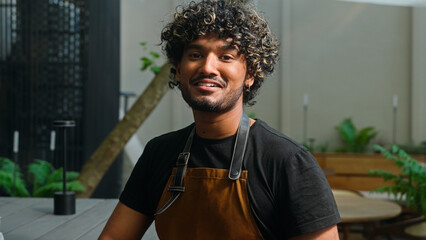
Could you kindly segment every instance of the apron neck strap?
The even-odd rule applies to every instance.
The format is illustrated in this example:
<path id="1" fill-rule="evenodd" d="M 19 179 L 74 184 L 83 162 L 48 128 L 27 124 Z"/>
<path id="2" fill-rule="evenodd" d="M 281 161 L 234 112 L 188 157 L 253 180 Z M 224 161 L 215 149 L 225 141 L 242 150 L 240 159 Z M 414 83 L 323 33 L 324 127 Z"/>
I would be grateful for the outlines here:
<path id="1" fill-rule="evenodd" d="M 192 143 L 195 133 L 195 126 L 191 131 L 186 142 L 183 152 L 179 154 L 179 156 L 176 165 L 176 173 L 174 179 L 174 185 L 168 187 L 168 191 L 172 192 L 172 196 L 166 204 L 153 215 L 156 216 L 162 213 L 179 197 L 181 193 L 185 191 L 185 187 L 183 185 L 183 181 L 187 167 L 190 155 L 190 151 Z M 240 177 L 242 169 L 242 165 L 245 151 L 247 143 L 250 126 L 250 120 L 247 115 L 243 112 L 239 125 L 238 130 L 236 136 L 231 163 L 229 171 L 229 179 L 236 180 Z"/>
<path id="2" fill-rule="evenodd" d="M 229 171 L 229 179 L 234 180 L 240 179 L 239 178 L 241 174 L 243 161 L 246 147 L 249 133 L 250 125 L 250 120 L 248 116 L 243 112 L 240 122 L 238 130 L 236 136 L 231 163 Z"/>
<path id="3" fill-rule="evenodd" d="M 234 180 L 238 180 L 241 174 L 243 161 L 246 147 L 249 133 L 250 125 L 250 119 L 243 111 L 240 121 L 236 136 L 229 172 L 229 179 Z M 183 153 L 188 153 L 189 154 L 195 133 L 195 126 L 189 135 L 184 148 Z"/>

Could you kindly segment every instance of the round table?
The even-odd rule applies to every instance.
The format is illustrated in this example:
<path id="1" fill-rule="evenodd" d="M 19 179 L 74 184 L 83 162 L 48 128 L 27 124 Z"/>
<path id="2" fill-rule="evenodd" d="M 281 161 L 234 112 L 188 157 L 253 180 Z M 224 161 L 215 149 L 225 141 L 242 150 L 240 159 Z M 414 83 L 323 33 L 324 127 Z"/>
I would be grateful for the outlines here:
<path id="1" fill-rule="evenodd" d="M 400 206 L 396 203 L 390 201 L 366 198 L 359 196 L 340 196 L 336 195 L 335 198 L 339 211 L 341 218 L 343 223 L 349 223 L 370 222 L 383 220 L 398 216 L 402 210 Z"/>
<path id="2" fill-rule="evenodd" d="M 342 226 L 343 232 L 343 239 L 348 239 L 349 233 L 350 223 L 364 223 L 364 227 L 372 227 L 376 226 L 379 222 L 381 220 L 389 219 L 398 216 L 402 210 L 401 206 L 396 203 L 389 201 L 376 199 L 366 198 L 360 195 L 350 191 L 333 191 L 336 202 L 340 215 L 342 221 L 340 225 Z"/>

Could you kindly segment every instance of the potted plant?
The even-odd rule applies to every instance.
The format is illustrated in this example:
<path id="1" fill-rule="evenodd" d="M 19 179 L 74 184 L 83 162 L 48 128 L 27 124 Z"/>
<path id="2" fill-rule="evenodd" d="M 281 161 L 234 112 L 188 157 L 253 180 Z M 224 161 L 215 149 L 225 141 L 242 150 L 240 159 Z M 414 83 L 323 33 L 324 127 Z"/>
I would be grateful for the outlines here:
<path id="1" fill-rule="evenodd" d="M 335 151 L 339 152 L 362 153 L 366 152 L 366 148 L 370 141 L 379 133 L 372 127 L 367 127 L 357 130 L 353 123 L 351 118 L 346 118 L 337 126 L 335 128 L 339 133 L 341 138 L 345 145 Z"/>
<path id="2" fill-rule="evenodd" d="M 424 217 L 426 213 L 426 169 L 425 165 L 416 160 L 395 144 L 390 151 L 376 144 L 374 148 L 382 153 L 388 161 L 392 161 L 400 170 L 400 174 L 396 174 L 383 170 L 371 170 L 369 174 L 376 176 L 380 176 L 387 182 L 391 182 L 391 185 L 383 186 L 373 190 L 373 192 L 384 193 L 391 195 L 407 209 L 402 216 L 398 218 L 392 223 L 375 229 L 375 235 L 386 235 L 390 237 L 394 235 L 401 237 L 411 239 L 426 239 L 426 223 Z"/>
<path id="3" fill-rule="evenodd" d="M 23 175 L 20 170 L 18 165 L 9 159 L 5 158 L 0 158 L 0 189 L 4 194 L 9 196 L 26 197 L 32 196 L 33 197 L 52 197 L 55 192 L 62 190 L 62 168 L 56 169 L 47 161 L 36 159 L 28 166 L 27 177 L 27 184 L 24 180 Z M 71 171 L 67 171 L 67 191 L 79 192 L 83 192 L 84 188 L 81 183 L 77 179 L 79 173 Z M 26 186 L 31 186 L 31 194 Z"/>
<path id="4" fill-rule="evenodd" d="M 391 182 L 391 185 L 383 186 L 372 191 L 374 192 L 383 193 L 387 193 L 394 196 L 398 201 L 404 204 L 407 208 L 411 209 L 420 214 L 425 215 L 426 213 L 426 166 L 414 159 L 402 149 L 395 145 L 393 145 L 390 151 L 376 144 L 374 148 L 382 153 L 388 161 L 393 161 L 396 166 L 400 169 L 400 174 L 395 174 L 388 171 L 375 169 L 370 171 L 370 174 L 374 176 L 380 176 L 387 182 Z"/>
<path id="5" fill-rule="evenodd" d="M 0 195 L 4 195 L 22 197 L 29 197 L 30 195 L 27 189 L 25 182 L 22 177 L 22 173 L 21 172 L 19 166 L 9 159 L 0 157 Z"/>

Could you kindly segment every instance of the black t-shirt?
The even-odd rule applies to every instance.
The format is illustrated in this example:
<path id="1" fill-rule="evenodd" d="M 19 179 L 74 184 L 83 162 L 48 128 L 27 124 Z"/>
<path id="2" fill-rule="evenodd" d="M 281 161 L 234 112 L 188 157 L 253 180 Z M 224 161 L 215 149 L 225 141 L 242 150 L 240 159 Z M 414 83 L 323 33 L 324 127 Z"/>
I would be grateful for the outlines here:
<path id="1" fill-rule="evenodd" d="M 340 219 L 334 199 L 327 181 L 321 169 L 311 154 L 302 146 L 270 127 L 260 119 L 251 126 L 243 165 L 243 169 L 248 170 L 248 189 L 250 206 L 260 231 L 265 239 L 282 239 L 315 231 L 338 223 Z M 143 154 L 136 165 L 120 198 L 121 202 L 129 207 L 146 215 L 153 216 L 164 188 L 177 159 L 178 155 L 183 149 L 187 138 L 193 125 L 177 131 L 169 133 L 153 139 L 147 144 Z M 235 136 L 217 140 L 205 139 L 195 136 L 190 153 L 189 168 L 201 167 L 229 169 Z"/>

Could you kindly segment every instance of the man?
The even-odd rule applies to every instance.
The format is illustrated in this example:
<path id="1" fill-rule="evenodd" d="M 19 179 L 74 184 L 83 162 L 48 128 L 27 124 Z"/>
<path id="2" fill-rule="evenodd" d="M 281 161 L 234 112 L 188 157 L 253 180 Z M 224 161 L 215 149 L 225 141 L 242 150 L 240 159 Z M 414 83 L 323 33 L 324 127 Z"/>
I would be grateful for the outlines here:
<path id="1" fill-rule="evenodd" d="M 252 9 L 237 1 L 205 0 L 199 3 L 191 3 L 177 12 L 173 21 L 166 26 L 162 33 L 164 49 L 172 65 L 173 80 L 170 86 L 178 86 L 184 99 L 192 109 L 195 123 L 183 129 L 154 138 L 148 143 L 131 176 L 121 196 L 118 204 L 101 235 L 100 239 L 140 239 L 154 219 L 158 235 L 163 239 L 338 239 L 336 225 L 340 220 L 333 196 L 326 180 L 316 161 L 306 149 L 260 120 L 249 119 L 243 112 L 243 104 L 253 104 L 252 100 L 267 74 L 271 73 L 277 60 L 278 47 L 269 30 L 267 23 Z"/>

